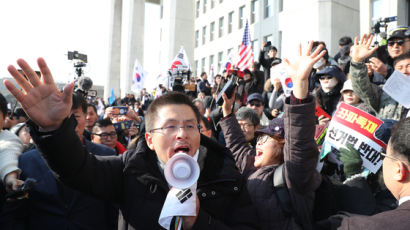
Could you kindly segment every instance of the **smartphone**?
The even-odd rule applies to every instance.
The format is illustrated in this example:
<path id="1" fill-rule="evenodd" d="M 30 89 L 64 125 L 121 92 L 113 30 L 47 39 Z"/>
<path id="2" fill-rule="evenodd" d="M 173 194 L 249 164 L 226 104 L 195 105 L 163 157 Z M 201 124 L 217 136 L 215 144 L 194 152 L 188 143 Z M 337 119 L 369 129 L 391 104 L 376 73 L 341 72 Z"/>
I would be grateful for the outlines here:
<path id="1" fill-rule="evenodd" d="M 118 131 L 125 130 L 125 129 L 129 129 L 131 127 L 132 123 L 132 121 L 130 120 L 126 121 L 124 121 L 116 123 L 113 124 L 117 132 Z"/>
<path id="2" fill-rule="evenodd" d="M 331 116 L 323 110 L 320 106 L 316 106 L 315 113 L 316 117 L 319 117 L 323 115 L 325 117 L 330 119 L 331 121 Z"/>
<path id="3" fill-rule="evenodd" d="M 30 190 L 35 186 L 37 182 L 35 179 L 31 178 L 27 178 L 22 186 L 21 186 L 16 190 L 10 192 L 5 195 L 5 198 L 8 199 L 22 199 L 27 198 L 27 195 Z"/>
<path id="4" fill-rule="evenodd" d="M 113 114 L 116 115 L 126 115 L 128 111 L 129 108 L 126 106 L 115 106 L 111 107 L 113 108 Z"/>

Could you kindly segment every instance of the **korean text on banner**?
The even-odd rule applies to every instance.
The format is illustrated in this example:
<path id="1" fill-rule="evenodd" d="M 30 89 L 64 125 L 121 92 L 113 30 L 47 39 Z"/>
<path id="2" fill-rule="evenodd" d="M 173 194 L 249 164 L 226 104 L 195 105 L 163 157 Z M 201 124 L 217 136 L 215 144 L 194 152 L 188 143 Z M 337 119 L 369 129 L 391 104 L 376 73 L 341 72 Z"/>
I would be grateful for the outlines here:
<path id="1" fill-rule="evenodd" d="M 352 145 L 354 149 L 358 150 L 363 161 L 363 166 L 370 170 L 372 173 L 376 173 L 382 165 L 382 160 L 380 154 L 381 149 L 386 147 L 386 143 L 383 142 L 375 136 L 376 130 L 384 123 L 381 120 L 363 111 L 345 103 L 340 103 L 330 123 L 325 139 L 325 141 L 337 149 L 345 147 L 348 144 Z"/>

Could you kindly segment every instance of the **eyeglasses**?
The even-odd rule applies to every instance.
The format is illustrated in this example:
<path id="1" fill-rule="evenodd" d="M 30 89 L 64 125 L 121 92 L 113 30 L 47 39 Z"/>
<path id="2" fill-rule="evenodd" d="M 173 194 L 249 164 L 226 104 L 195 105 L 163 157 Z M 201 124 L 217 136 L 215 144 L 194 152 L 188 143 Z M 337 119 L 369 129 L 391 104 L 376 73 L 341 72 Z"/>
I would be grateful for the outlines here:
<path id="1" fill-rule="evenodd" d="M 333 76 L 327 75 L 322 75 L 318 78 L 321 80 L 327 79 L 326 78 L 330 80 L 331 78 L 332 80 Z"/>
<path id="2" fill-rule="evenodd" d="M 109 133 L 102 133 L 96 134 L 98 133 L 93 133 L 93 135 L 96 135 L 102 138 L 103 139 L 107 139 L 109 137 L 113 138 L 117 136 L 117 133 L 115 132 L 111 132 Z"/>
<path id="3" fill-rule="evenodd" d="M 265 134 L 266 135 L 261 135 L 257 137 L 257 144 L 263 144 L 268 140 L 270 136 Z"/>
<path id="4" fill-rule="evenodd" d="M 407 164 L 401 160 L 397 158 L 390 155 L 387 155 L 384 149 L 383 148 L 382 151 L 380 153 L 382 157 L 382 159 L 383 161 L 385 157 L 392 159 L 390 160 L 395 160 L 400 162 L 407 166 L 409 165 Z"/>
<path id="5" fill-rule="evenodd" d="M 396 44 L 400 46 L 404 44 L 406 42 L 410 40 L 404 40 L 400 39 L 395 41 L 391 40 L 387 42 L 388 46 L 394 46 L 394 44 Z"/>
<path id="6" fill-rule="evenodd" d="M 255 125 L 248 123 L 241 123 L 243 124 L 239 123 L 240 127 L 243 128 L 248 129 L 253 126 Z"/>
<path id="7" fill-rule="evenodd" d="M 249 103 L 248 104 L 248 105 L 258 107 L 262 106 L 262 103 L 256 102 L 251 102 Z"/>
<path id="8" fill-rule="evenodd" d="M 186 125 L 179 126 L 175 125 L 169 125 L 164 127 L 156 128 L 150 130 L 150 133 L 152 133 L 155 131 L 160 131 L 162 134 L 167 135 L 172 135 L 176 134 L 182 127 L 188 134 L 194 134 L 199 131 L 200 131 L 200 125 L 198 124 L 194 125 L 190 124 L 186 124 Z"/>

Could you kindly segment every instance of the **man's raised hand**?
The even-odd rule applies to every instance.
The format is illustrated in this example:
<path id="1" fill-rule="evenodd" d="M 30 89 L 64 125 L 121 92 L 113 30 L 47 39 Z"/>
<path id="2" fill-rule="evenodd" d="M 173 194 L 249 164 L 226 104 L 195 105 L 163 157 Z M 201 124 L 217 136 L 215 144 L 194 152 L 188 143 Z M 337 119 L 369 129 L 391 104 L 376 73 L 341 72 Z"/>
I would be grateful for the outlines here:
<path id="1" fill-rule="evenodd" d="M 373 35 L 368 34 L 364 34 L 359 43 L 358 37 L 355 37 L 354 42 L 354 44 L 351 49 L 351 53 L 350 54 L 353 62 L 362 62 L 374 52 L 375 52 L 378 47 L 376 46 L 371 49 L 369 49 L 373 39 Z"/>
<path id="2" fill-rule="evenodd" d="M 18 72 L 16 68 L 12 65 L 8 66 L 8 70 L 22 90 L 20 90 L 12 83 L 8 80 L 3 81 L 6 87 L 17 100 L 30 118 L 34 122 L 46 131 L 54 130 L 60 127 L 64 119 L 70 115 L 70 113 L 72 102 L 72 94 L 74 87 L 74 83 L 70 83 L 65 87 L 63 92 L 61 92 L 57 89 L 50 71 L 46 63 L 43 58 L 39 58 L 37 61 L 41 74 L 42 78 L 41 80 L 34 70 L 22 59 L 18 59 L 17 63 L 27 77 L 26 78 Z"/>

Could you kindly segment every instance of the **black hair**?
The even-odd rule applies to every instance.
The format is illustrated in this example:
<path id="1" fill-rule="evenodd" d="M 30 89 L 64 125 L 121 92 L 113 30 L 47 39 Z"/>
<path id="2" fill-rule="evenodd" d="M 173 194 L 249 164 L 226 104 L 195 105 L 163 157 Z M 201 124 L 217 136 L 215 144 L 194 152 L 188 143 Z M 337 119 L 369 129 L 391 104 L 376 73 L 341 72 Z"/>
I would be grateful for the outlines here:
<path id="1" fill-rule="evenodd" d="M 393 67 L 395 67 L 396 64 L 401 61 L 406 59 L 410 59 L 410 50 L 409 52 L 402 54 L 394 59 Z"/>
<path id="2" fill-rule="evenodd" d="M 200 120 L 200 114 L 198 109 L 193 103 L 191 98 L 185 94 L 184 93 L 176 92 L 170 92 L 166 94 L 161 96 L 153 101 L 149 106 L 147 110 L 147 112 L 145 116 L 145 121 L 146 129 L 148 132 L 152 129 L 153 129 L 154 124 L 157 119 L 158 115 L 158 110 L 162 107 L 168 105 L 186 105 L 190 107 L 193 111 L 196 117 L 198 124 Z"/>
<path id="3" fill-rule="evenodd" d="M 92 108 L 97 115 L 97 109 L 95 105 L 96 104 L 88 103 L 87 105 L 87 109 L 88 107 L 92 107 Z"/>
<path id="4" fill-rule="evenodd" d="M 407 118 L 402 120 L 401 120 L 396 124 L 393 126 L 389 143 L 394 152 L 393 154 L 405 157 L 408 163 L 410 160 L 410 117 Z"/>
<path id="5" fill-rule="evenodd" d="M 275 52 L 277 52 L 277 48 L 275 46 L 271 46 L 270 45 L 269 50 L 275 50 Z"/>
<path id="6" fill-rule="evenodd" d="M 339 40 L 339 45 L 342 46 L 348 45 L 353 43 L 352 38 L 347 36 L 343 36 L 345 37 L 341 37 Z"/>
<path id="7" fill-rule="evenodd" d="M 98 128 L 102 127 L 113 126 L 113 124 L 111 120 L 109 119 L 111 118 L 107 118 L 100 120 L 96 121 L 96 122 L 93 127 L 92 132 L 93 133 L 95 133 L 96 132 Z"/>
<path id="8" fill-rule="evenodd" d="M 201 115 L 201 119 L 204 124 L 206 129 L 208 130 L 212 130 L 212 125 L 206 117 L 202 116 Z"/>
<path id="9" fill-rule="evenodd" d="M 82 93 L 77 92 L 73 92 L 72 97 L 72 105 L 71 110 L 76 109 L 80 107 L 84 114 L 88 113 L 87 112 L 87 103 Z"/>
<path id="10" fill-rule="evenodd" d="M 321 41 L 314 41 L 313 43 L 312 50 L 311 52 L 313 53 L 319 45 L 323 45 L 322 51 L 325 50 L 326 50 L 326 52 L 324 56 L 323 57 L 326 61 L 327 63 L 329 58 L 328 50 L 327 50 L 325 42 Z"/>
<path id="11" fill-rule="evenodd" d="M 4 119 L 7 115 L 7 102 L 4 96 L 0 93 L 0 111 L 3 115 L 3 117 Z"/>

